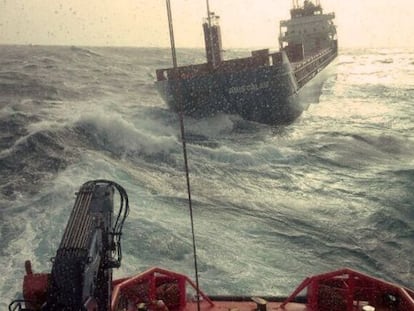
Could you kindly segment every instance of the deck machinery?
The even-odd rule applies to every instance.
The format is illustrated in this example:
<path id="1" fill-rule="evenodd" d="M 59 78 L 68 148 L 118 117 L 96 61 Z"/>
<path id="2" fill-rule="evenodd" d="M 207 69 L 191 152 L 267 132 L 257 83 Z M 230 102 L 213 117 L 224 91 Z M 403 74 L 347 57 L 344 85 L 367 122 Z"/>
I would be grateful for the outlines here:
<path id="1" fill-rule="evenodd" d="M 24 301 L 16 301 L 11 304 L 15 310 L 32 310 L 53 311 L 62 310 L 66 311 L 91 310 L 105 311 L 110 308 L 112 277 L 112 269 L 120 266 L 122 257 L 120 241 L 124 221 L 128 213 L 128 198 L 124 189 L 116 183 L 103 180 L 88 181 L 82 186 L 77 194 L 76 200 L 61 241 L 55 257 L 52 258 L 53 266 L 50 274 L 36 274 L 32 272 L 30 261 L 26 262 L 26 275 L 24 279 L 23 290 Z M 117 217 L 114 219 L 114 194 L 115 188 L 119 191 L 121 202 Z M 21 308 L 24 302 L 25 309 Z"/>

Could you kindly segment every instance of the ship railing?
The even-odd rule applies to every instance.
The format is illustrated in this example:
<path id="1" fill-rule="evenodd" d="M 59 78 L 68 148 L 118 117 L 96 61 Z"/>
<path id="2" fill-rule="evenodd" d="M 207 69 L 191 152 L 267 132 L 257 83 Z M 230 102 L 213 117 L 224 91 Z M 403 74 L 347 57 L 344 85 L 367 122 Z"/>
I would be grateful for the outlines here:
<path id="1" fill-rule="evenodd" d="M 314 61 L 328 54 L 332 53 L 333 49 L 334 48 L 329 47 L 314 55 L 306 58 L 304 61 L 294 63 L 294 68 L 296 69 L 305 66 L 305 65 Z"/>
<path id="2" fill-rule="evenodd" d="M 336 55 L 336 49 L 329 49 L 322 53 L 318 54 L 310 59 L 304 62 L 299 63 L 294 66 L 295 77 L 299 87 L 303 86 L 304 84 L 312 78 L 320 71 L 329 64 Z"/>
<path id="3" fill-rule="evenodd" d="M 318 14 L 310 16 L 300 16 L 308 19 L 306 21 L 305 19 L 305 23 L 307 21 L 311 18 L 314 20 L 316 18 L 319 20 L 323 21 L 335 19 L 335 13 L 333 12 L 329 12 L 331 13 L 319 14 Z M 303 23 L 304 21 L 300 20 L 302 19 L 292 18 L 294 19 L 282 20 L 280 22 L 280 27 L 287 27 L 293 24 Z"/>
<path id="4" fill-rule="evenodd" d="M 283 63 L 283 57 L 281 52 L 269 53 L 268 49 L 252 51 L 249 57 L 227 60 L 223 61 L 216 67 L 212 68 L 210 64 L 206 63 L 194 65 L 182 66 L 175 68 L 160 69 L 156 70 L 156 75 L 157 81 L 172 80 L 185 80 L 213 73 L 220 73 L 237 72 L 245 70 L 254 69 L 262 67 L 278 65 Z"/>
<path id="5" fill-rule="evenodd" d="M 260 50 L 252 51 L 250 57 L 241 58 L 223 61 L 220 65 L 216 70 L 218 73 L 237 72 L 254 69 L 262 67 L 266 67 L 282 61 L 282 57 L 276 53 L 269 54 L 269 49 L 264 49 Z"/>
<path id="6" fill-rule="evenodd" d="M 369 305 L 375 310 L 414 311 L 414 291 L 404 287 L 369 276 L 351 269 L 347 268 L 314 276 L 305 279 L 297 288 L 279 307 L 283 309 L 286 304 L 293 302 L 295 298 L 305 290 L 307 293 L 307 304 L 310 310 L 329 310 L 334 309 L 348 311 L 361 310 L 363 306 Z"/>
<path id="7" fill-rule="evenodd" d="M 156 72 L 157 81 L 170 80 L 187 79 L 196 76 L 201 76 L 206 74 L 211 71 L 211 66 L 207 63 L 202 64 L 192 65 L 182 66 L 175 68 L 157 69 Z"/>
<path id="8" fill-rule="evenodd" d="M 215 306 L 213 302 L 204 292 L 200 290 L 194 282 L 186 276 L 175 272 L 160 268 L 155 267 L 134 276 L 113 281 L 113 289 L 111 303 L 111 310 L 118 310 L 125 305 L 125 300 L 130 300 L 134 302 L 143 303 L 150 307 L 156 301 L 162 300 L 166 307 L 166 310 L 183 311 L 190 296 L 190 291 L 196 295 L 191 297 L 191 301 L 195 300 L 201 302 L 206 303 L 211 307 Z M 155 310 L 161 310 L 157 308 Z"/>

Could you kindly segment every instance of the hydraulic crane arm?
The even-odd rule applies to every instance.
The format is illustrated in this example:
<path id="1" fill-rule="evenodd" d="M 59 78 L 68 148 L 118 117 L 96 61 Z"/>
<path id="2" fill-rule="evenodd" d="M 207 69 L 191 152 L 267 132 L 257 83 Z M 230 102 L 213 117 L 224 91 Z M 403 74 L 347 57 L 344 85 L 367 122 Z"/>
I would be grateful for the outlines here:
<path id="1" fill-rule="evenodd" d="M 128 198 L 124 189 L 119 185 L 113 182 L 104 180 L 94 180 L 86 183 L 82 186 L 77 194 L 76 200 L 56 255 L 53 259 L 53 265 L 51 273 L 47 275 L 47 285 L 39 286 L 40 277 L 45 280 L 45 274 L 34 275 L 28 272 L 24 282 L 24 294 L 26 309 L 19 310 L 64 311 L 94 310 L 107 311 L 110 307 L 112 276 L 112 269 L 120 266 L 122 257 L 120 240 L 123 224 L 129 212 Z M 116 189 L 119 193 L 120 199 L 119 211 L 114 216 L 114 195 Z"/>

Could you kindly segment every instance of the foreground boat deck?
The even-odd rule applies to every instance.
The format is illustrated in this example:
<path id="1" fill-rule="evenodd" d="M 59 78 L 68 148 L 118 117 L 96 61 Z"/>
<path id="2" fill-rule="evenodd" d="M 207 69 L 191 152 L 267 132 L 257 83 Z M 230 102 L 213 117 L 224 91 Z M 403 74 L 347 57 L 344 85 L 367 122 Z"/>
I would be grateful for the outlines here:
<path id="1" fill-rule="evenodd" d="M 242 302 L 226 301 L 222 301 L 218 302 L 214 301 L 214 306 L 211 306 L 205 303 L 201 303 L 200 310 L 205 311 L 253 311 L 260 310 L 255 302 Z M 268 302 L 263 311 L 274 311 L 278 310 L 293 311 L 312 311 L 306 305 L 299 303 L 290 303 L 286 305 L 281 310 L 281 302 Z M 198 311 L 197 303 L 187 303 L 187 304 L 184 310 L 187 311 Z"/>
<path id="2" fill-rule="evenodd" d="M 186 276 L 160 268 L 153 268 L 135 276 L 115 281 L 112 299 L 112 311 L 124 310 L 125 306 L 139 306 L 133 310 L 144 311 L 148 310 L 165 311 L 274 311 L 278 310 L 295 311 L 395 311 L 414 311 L 414 291 L 361 273 L 347 268 L 306 278 L 292 293 L 289 297 L 283 298 L 279 297 L 221 296 L 209 296 L 197 289 L 196 284 Z M 196 296 L 200 297 L 200 302 L 193 300 Z"/>

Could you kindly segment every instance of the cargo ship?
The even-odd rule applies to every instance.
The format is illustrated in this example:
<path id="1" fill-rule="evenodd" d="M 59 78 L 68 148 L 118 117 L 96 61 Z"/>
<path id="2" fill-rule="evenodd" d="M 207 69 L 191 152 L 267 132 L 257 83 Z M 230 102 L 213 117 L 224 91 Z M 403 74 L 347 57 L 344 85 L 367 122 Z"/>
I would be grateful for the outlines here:
<path id="1" fill-rule="evenodd" d="M 9 305 L 9 311 L 133 311 L 279 311 L 414 311 L 414 291 L 406 287 L 379 279 L 351 269 L 345 268 L 305 278 L 287 297 L 273 296 L 230 296 L 222 295 L 212 296 L 205 293 L 200 289 L 196 270 L 195 268 L 196 282 L 183 274 L 159 267 L 151 267 L 132 276 L 112 280 L 112 270 L 120 266 L 122 257 L 121 244 L 122 229 L 129 210 L 128 196 L 125 190 L 115 182 L 103 180 L 95 180 L 84 183 L 78 191 L 74 206 L 55 257 L 51 260 L 53 265 L 50 273 L 34 273 L 30 260 L 26 261 L 25 268 L 26 272 L 22 284 L 22 298 L 12 301 Z M 117 212 L 114 206 L 116 190 L 120 198 Z"/>
<path id="2" fill-rule="evenodd" d="M 156 86 L 163 99 L 173 111 L 196 118 L 211 117 L 218 113 L 235 114 L 246 120 L 272 125 L 289 124 L 299 117 L 309 104 L 299 99 L 302 88 L 335 59 L 338 53 L 338 45 L 334 13 L 325 13 L 319 1 L 314 2 L 306 0 L 301 4 L 294 0 L 290 13 L 290 19 L 280 21 L 279 34 L 279 47 L 275 53 L 265 49 L 252 51 L 250 57 L 224 60 L 219 16 L 210 11 L 209 4 L 207 0 L 207 16 L 203 23 L 206 58 L 206 63 L 177 66 L 171 8 L 167 0 L 173 67 L 156 70 Z"/>

